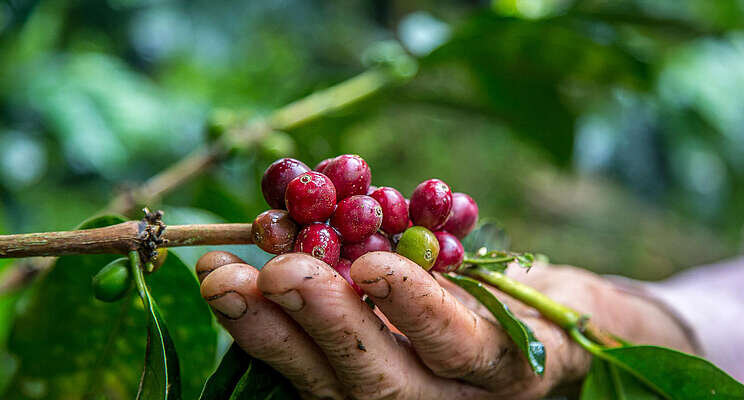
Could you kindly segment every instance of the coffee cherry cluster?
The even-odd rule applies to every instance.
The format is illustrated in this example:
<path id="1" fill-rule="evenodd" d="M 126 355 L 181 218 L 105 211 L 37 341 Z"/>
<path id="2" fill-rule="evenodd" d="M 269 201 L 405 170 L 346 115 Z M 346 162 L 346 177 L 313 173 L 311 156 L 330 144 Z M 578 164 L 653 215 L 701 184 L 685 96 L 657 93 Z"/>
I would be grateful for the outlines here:
<path id="1" fill-rule="evenodd" d="M 260 214 L 253 223 L 252 235 L 254 243 L 269 253 L 305 252 L 325 262 L 335 269 L 362 295 L 361 289 L 351 280 L 349 273 L 351 263 L 364 254 L 375 251 L 395 251 L 429 270 L 448 272 L 462 265 L 464 251 L 460 240 L 473 230 L 478 220 L 478 206 L 471 197 L 463 193 L 453 193 L 446 183 L 438 179 L 431 179 L 418 184 L 409 201 L 395 188 L 371 186 L 371 171 L 366 161 L 357 155 L 346 154 L 324 160 L 312 170 L 303 162 L 289 158 L 282 158 L 271 164 L 264 173 L 261 183 L 263 195 L 271 209 Z"/>

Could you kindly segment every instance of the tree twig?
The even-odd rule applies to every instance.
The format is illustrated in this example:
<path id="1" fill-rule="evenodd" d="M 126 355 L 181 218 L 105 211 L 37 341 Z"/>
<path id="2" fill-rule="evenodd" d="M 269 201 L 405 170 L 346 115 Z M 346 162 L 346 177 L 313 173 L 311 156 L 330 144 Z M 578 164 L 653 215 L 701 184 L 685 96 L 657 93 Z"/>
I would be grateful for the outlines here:
<path id="1" fill-rule="evenodd" d="M 82 230 L 9 235 L 0 235 L 0 258 L 10 258 L 48 256 L 59 256 L 75 254 L 125 254 L 133 250 L 139 250 L 147 238 L 143 236 L 146 224 L 140 221 L 128 221 L 122 223 L 100 228 Z M 164 242 L 160 247 L 174 247 L 208 245 L 252 244 L 251 232 L 251 224 L 239 223 L 227 224 L 201 224 L 168 226 L 163 233 Z"/>

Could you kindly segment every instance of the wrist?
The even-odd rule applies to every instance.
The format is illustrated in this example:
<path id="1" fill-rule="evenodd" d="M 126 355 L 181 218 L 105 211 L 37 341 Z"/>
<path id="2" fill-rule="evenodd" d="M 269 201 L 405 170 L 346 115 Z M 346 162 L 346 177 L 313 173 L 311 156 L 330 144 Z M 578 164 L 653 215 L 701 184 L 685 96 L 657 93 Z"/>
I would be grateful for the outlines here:
<path id="1" fill-rule="evenodd" d="M 622 322 L 612 327 L 612 331 L 633 343 L 655 345 L 673 348 L 687 353 L 700 354 L 700 348 L 693 330 L 689 327 L 685 320 L 664 302 L 660 300 L 641 282 L 618 276 L 606 276 L 600 278 L 605 286 L 609 299 L 614 299 L 616 306 L 604 306 L 610 318 Z"/>

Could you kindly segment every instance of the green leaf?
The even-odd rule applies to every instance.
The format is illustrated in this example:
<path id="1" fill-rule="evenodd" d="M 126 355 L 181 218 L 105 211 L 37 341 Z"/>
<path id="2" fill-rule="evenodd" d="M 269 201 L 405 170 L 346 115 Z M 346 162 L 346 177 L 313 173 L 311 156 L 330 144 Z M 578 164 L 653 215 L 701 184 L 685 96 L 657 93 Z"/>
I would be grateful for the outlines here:
<path id="1" fill-rule="evenodd" d="M 496 250 L 506 250 L 509 246 L 509 238 L 505 230 L 497 223 L 489 221 L 484 221 L 478 227 L 465 237 L 462 241 L 463 246 L 466 251 L 472 253 L 477 253 L 479 249 L 486 247 L 485 248 L 491 251 Z"/>
<path id="2" fill-rule="evenodd" d="M 294 389 L 288 381 L 283 377 L 264 363 L 256 359 L 252 359 L 248 368 L 243 376 L 242 376 L 229 400 L 290 400 L 299 399 L 299 397 Z"/>
<path id="3" fill-rule="evenodd" d="M 260 361 L 252 358 L 243 351 L 237 344 L 233 343 L 228 350 L 217 368 L 207 381 L 199 400 L 252 399 L 272 399 L 277 400 L 298 398 L 293 388 L 285 378 Z"/>
<path id="4" fill-rule="evenodd" d="M 468 277 L 457 275 L 443 275 L 447 278 L 464 289 L 484 305 L 495 317 L 510 337 L 524 353 L 533 371 L 537 374 L 543 375 L 545 367 L 545 359 L 546 355 L 544 346 L 534 335 L 531 329 L 521 321 L 491 292 L 478 281 Z"/>
<path id="5" fill-rule="evenodd" d="M 649 389 L 649 388 L 627 372 L 599 358 L 595 357 L 590 370 L 583 384 L 581 395 L 581 400 L 657 400 L 662 398 Z"/>
<path id="6" fill-rule="evenodd" d="M 180 399 L 181 393 L 180 371 L 177 353 L 160 311 L 145 282 L 138 253 L 135 251 L 130 254 L 130 265 L 141 300 L 147 316 L 148 325 L 147 330 L 147 344 L 145 356 L 145 364 L 136 399 Z"/>
<path id="7" fill-rule="evenodd" d="M 607 361 L 630 373 L 660 394 L 667 398 L 677 400 L 732 399 L 744 399 L 744 386 L 726 373 L 705 359 L 670 349 L 656 346 L 641 345 L 604 349 L 598 355 Z"/>
<path id="8" fill-rule="evenodd" d="M 143 316 L 143 308 L 133 291 L 119 302 L 107 303 L 95 300 L 90 283 L 92 278 L 102 267 L 122 255 L 86 255 L 60 257 L 55 264 L 18 302 L 18 314 L 9 335 L 8 351 L 18 362 L 18 369 L 5 393 L 0 395 L 4 399 L 32 398 L 61 399 L 104 398 L 135 398 L 141 374 L 146 345 L 147 320 Z M 216 352 L 217 335 L 208 306 L 200 296 L 198 283 L 189 268 L 174 254 L 170 254 L 161 269 L 147 278 L 152 297 L 156 298 L 163 316 L 168 322 L 173 341 L 180 352 L 183 398 L 196 398 L 214 363 Z M 82 228 L 91 228 L 124 222 L 120 217 L 107 216 L 88 221 Z"/>
<path id="9" fill-rule="evenodd" d="M 250 363 L 250 356 L 241 349 L 234 341 L 225 354 L 214 372 L 210 375 L 205 384 L 200 397 L 201 400 L 216 399 L 227 399 L 229 397 L 244 374 Z"/>
<path id="10" fill-rule="evenodd" d="M 214 365 L 217 354 L 217 331 L 211 311 L 201 296 L 199 285 L 192 268 L 186 265 L 177 254 L 170 252 L 160 270 L 145 277 L 152 297 L 156 299 L 163 316 L 167 323 L 179 356 L 183 397 L 187 399 L 197 398 L 206 379 Z"/>

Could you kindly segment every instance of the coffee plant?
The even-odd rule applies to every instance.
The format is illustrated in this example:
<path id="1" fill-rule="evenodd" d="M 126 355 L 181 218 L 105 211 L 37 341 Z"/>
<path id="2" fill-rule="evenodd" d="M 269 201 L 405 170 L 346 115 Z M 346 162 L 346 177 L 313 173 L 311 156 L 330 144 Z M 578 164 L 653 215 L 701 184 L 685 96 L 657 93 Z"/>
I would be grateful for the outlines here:
<path id="1" fill-rule="evenodd" d="M 283 108 L 264 118 L 247 120 L 229 112 L 217 112 L 210 128 L 211 146 L 199 150 L 130 194 L 114 199 L 106 213 L 86 221 L 74 231 L 0 236 L 0 257 L 56 256 L 53 265 L 32 268 L 41 275 L 19 301 L 20 311 L 10 336 L 10 350 L 21 358 L 3 398 L 17 398 L 26 393 L 57 398 L 135 397 L 139 399 L 294 399 L 298 397 L 287 381 L 265 364 L 247 355 L 217 328 L 206 304 L 199 295 L 199 283 L 210 271 L 204 267 L 236 262 L 235 256 L 225 252 L 208 252 L 198 264 L 192 254 L 165 249 L 210 245 L 256 246 L 267 253 L 305 252 L 335 268 L 364 299 L 364 293 L 352 280 L 349 271 L 355 259 L 374 251 L 394 251 L 429 271 L 436 271 L 472 295 L 490 311 L 529 362 L 534 374 L 543 375 L 549 355 L 530 327 L 515 316 L 483 283 L 490 285 L 532 307 L 564 330 L 595 359 L 582 387 L 581 399 L 743 399 L 744 386 L 705 359 L 663 347 L 634 344 L 601 329 L 588 317 L 505 275 L 506 268 L 538 268 L 533 254 L 512 252 L 504 246 L 502 231 L 494 223 L 478 222 L 478 203 L 467 194 L 455 192 L 442 180 L 432 179 L 420 183 L 407 199 L 396 188 L 372 186 L 372 170 L 362 157 L 347 154 L 325 160 L 312 170 L 301 161 L 283 157 L 267 167 L 260 184 L 269 208 L 249 224 L 199 223 L 166 226 L 163 213 L 146 209 L 142 220 L 127 220 L 109 211 L 125 212 L 144 203 L 155 202 L 164 193 L 225 158 L 270 139 L 273 135 L 347 106 L 415 73 L 415 62 L 399 51 L 360 76 Z M 212 371 L 218 353 L 222 353 L 218 366 Z M 227 351 L 218 352 L 218 343 Z"/>

